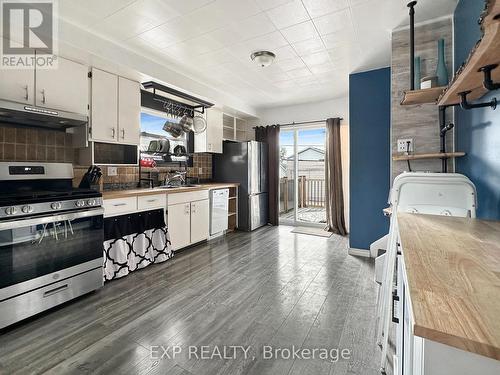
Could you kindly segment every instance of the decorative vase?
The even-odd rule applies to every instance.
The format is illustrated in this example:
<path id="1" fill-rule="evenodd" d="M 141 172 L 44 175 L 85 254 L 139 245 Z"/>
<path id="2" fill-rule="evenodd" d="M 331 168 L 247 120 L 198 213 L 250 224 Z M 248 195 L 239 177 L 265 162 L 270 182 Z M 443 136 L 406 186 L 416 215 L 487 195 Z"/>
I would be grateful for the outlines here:
<path id="1" fill-rule="evenodd" d="M 421 61 L 420 56 L 416 56 L 414 60 L 414 86 L 415 90 L 419 90 L 421 87 Z"/>
<path id="2" fill-rule="evenodd" d="M 438 42 L 438 62 L 437 66 L 436 75 L 438 78 L 438 85 L 441 86 L 446 86 L 448 83 L 448 74 L 446 66 L 445 56 L 445 52 L 444 50 L 445 46 L 445 42 L 444 39 L 439 39 Z"/>

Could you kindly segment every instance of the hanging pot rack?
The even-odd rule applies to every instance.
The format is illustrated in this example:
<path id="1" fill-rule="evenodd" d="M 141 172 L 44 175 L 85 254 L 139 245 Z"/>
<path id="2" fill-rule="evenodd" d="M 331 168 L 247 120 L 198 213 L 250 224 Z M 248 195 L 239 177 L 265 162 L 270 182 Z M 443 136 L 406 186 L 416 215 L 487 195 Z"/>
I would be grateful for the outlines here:
<path id="1" fill-rule="evenodd" d="M 178 90 L 153 81 L 142 82 L 143 90 L 141 90 L 142 97 L 144 101 L 157 103 L 156 105 L 152 105 L 153 109 L 159 109 L 158 106 L 161 106 L 161 110 L 169 114 L 174 117 L 181 117 L 185 115 L 192 117 L 197 113 L 203 114 L 206 108 L 211 108 L 214 104 L 194 96 Z"/>

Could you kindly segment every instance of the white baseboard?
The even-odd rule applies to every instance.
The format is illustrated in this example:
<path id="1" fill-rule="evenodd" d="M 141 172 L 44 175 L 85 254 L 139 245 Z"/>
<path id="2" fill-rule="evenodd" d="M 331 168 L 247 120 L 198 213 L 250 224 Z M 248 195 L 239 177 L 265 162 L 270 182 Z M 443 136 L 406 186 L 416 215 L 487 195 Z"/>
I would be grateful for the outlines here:
<path id="1" fill-rule="evenodd" d="M 371 257 L 370 251 L 369 250 L 353 248 L 349 248 L 348 250 L 348 254 L 353 256 L 366 257 Z"/>

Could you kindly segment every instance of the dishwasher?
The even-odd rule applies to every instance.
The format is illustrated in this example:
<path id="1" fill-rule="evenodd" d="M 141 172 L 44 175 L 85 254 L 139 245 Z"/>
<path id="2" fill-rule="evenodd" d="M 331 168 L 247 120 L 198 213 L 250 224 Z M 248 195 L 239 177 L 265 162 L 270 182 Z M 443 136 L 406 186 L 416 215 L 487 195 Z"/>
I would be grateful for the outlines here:
<path id="1" fill-rule="evenodd" d="M 216 237 L 223 234 L 228 228 L 228 210 L 229 206 L 228 202 L 229 194 L 229 189 L 216 189 L 210 191 L 210 237 Z"/>

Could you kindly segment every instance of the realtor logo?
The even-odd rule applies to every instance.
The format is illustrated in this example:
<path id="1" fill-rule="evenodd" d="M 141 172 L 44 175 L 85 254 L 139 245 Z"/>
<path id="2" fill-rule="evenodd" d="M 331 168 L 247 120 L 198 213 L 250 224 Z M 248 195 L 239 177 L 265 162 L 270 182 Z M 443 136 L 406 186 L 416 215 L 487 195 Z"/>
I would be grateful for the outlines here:
<path id="1" fill-rule="evenodd" d="M 0 0 L 1 4 L 2 36 L 2 51 L 1 62 L 2 68 L 32 68 L 36 65 L 37 68 L 53 68 L 56 61 L 55 56 L 55 37 L 57 26 L 56 16 L 55 12 L 57 8 L 56 0 L 32 0 L 28 2 L 17 0 Z"/>

